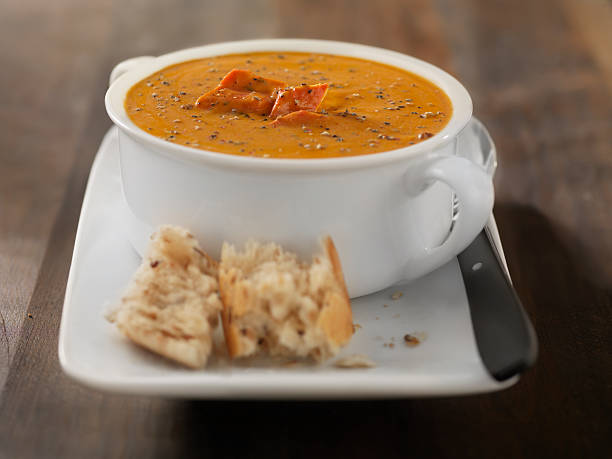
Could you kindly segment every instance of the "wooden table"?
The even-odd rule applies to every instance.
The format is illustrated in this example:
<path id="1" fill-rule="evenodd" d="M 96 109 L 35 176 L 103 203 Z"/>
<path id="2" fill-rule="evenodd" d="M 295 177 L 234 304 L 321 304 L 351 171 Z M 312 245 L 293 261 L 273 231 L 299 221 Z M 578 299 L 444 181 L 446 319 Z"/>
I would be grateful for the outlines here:
<path id="1" fill-rule="evenodd" d="M 149 1 L 145 2 L 56 0 L 4 3 L 0 17 L 0 298 L 0 458 L 215 457 L 449 457 L 603 457 L 610 453 L 612 378 L 611 338 L 612 274 L 612 6 L 604 0 L 519 2 L 478 0 L 360 1 Z M 104 111 L 103 98 L 110 69 L 120 60 L 137 55 L 158 54 L 185 47 L 219 41 L 272 36 L 311 37 L 359 42 L 389 48 L 428 60 L 456 75 L 472 93 L 476 114 L 488 127 L 499 148 L 496 213 L 513 280 L 540 337 L 540 361 L 517 385 L 501 393 L 448 399 L 335 402 L 209 402 L 109 395 L 80 386 L 62 374 L 57 358 L 57 339 L 64 292 L 84 188 L 98 143 L 111 124 Z"/>

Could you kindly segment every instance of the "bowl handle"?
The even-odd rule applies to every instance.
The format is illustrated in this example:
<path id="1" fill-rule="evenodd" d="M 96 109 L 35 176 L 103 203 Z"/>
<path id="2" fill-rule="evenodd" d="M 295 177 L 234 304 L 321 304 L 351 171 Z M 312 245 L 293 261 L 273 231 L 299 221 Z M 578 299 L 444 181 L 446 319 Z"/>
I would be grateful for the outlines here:
<path id="1" fill-rule="evenodd" d="M 406 268 L 407 275 L 412 279 L 433 270 L 443 265 L 467 247 L 483 228 L 492 212 L 494 197 L 492 178 L 484 169 L 466 158 L 454 156 L 440 156 L 425 161 L 419 168 L 413 169 L 406 175 L 406 182 L 408 194 L 412 196 L 418 195 L 429 185 L 435 181 L 440 181 L 445 183 L 454 191 L 459 210 L 453 214 L 453 222 L 449 235 L 441 245 L 434 247 L 424 247 L 421 253 L 410 260 Z"/>
<path id="2" fill-rule="evenodd" d="M 139 56 L 141 57 L 136 57 L 125 60 L 116 65 L 111 72 L 109 79 L 109 86 L 122 75 L 141 63 L 147 62 L 156 58 L 153 56 Z"/>

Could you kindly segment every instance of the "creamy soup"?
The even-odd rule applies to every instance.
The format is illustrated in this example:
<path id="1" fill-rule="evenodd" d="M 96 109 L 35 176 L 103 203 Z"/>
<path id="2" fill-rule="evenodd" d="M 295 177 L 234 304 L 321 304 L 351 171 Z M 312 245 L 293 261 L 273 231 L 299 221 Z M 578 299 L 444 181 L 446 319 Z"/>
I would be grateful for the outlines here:
<path id="1" fill-rule="evenodd" d="M 447 95 L 433 83 L 413 73 L 381 63 L 344 56 L 287 52 L 279 53 L 264 52 L 218 56 L 185 62 L 167 67 L 137 83 L 128 91 L 124 107 L 133 122 L 148 133 L 173 143 L 220 153 L 265 158 L 326 158 L 373 154 L 401 148 L 426 140 L 441 131 L 451 117 L 452 105 Z"/>

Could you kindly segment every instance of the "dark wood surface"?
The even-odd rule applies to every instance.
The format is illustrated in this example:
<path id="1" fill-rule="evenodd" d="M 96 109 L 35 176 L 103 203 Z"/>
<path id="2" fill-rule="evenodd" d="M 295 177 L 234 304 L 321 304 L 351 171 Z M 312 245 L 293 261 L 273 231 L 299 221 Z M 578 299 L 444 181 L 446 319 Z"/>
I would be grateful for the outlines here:
<path id="1" fill-rule="evenodd" d="M 558 1 L 419 0 L 335 1 L 313 0 L 200 1 L 33 0 L 3 2 L 0 15 L 0 377 L 0 458 L 218 457 L 610 457 L 612 424 L 612 344 L 611 339 L 612 277 L 612 7 L 606 0 Z M 274 36 L 336 39 L 385 47 L 426 59 L 456 75 L 472 93 L 476 114 L 489 128 L 499 150 L 496 213 L 513 280 L 540 337 L 540 361 L 513 388 L 494 394 L 442 399 L 336 402 L 210 402 L 110 395 L 85 388 L 65 377 L 58 364 L 57 341 L 64 291 L 85 183 L 98 144 L 110 124 L 102 103 L 108 75 L 114 64 L 130 56 L 158 54 L 190 46 L 228 40 Z"/>

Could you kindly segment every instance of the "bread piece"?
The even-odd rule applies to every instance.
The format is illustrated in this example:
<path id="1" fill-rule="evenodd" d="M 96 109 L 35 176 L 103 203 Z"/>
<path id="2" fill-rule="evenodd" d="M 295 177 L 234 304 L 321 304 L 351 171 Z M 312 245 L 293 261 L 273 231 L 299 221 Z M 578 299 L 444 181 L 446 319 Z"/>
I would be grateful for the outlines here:
<path id="1" fill-rule="evenodd" d="M 315 257 L 311 265 L 300 262 L 295 254 L 285 251 L 274 243 L 262 244 L 252 241 L 248 241 L 243 252 L 239 252 L 230 244 L 223 244 L 219 273 L 220 292 L 223 303 L 222 321 L 227 346 L 231 358 L 244 357 L 260 353 L 266 353 L 273 356 L 308 357 L 321 361 L 335 355 L 341 347 L 349 341 L 353 333 L 351 308 L 338 256 L 332 240 L 328 237 L 322 240 L 323 253 Z"/>
<path id="2" fill-rule="evenodd" d="M 367 355 L 363 354 L 354 354 L 341 358 L 334 362 L 334 366 L 341 368 L 372 368 L 376 366 L 376 365 Z"/>
<path id="3" fill-rule="evenodd" d="M 128 286 L 119 306 L 113 314 L 114 321 L 121 332 L 135 343 L 163 356 L 192 368 L 204 367 L 212 348 L 212 332 L 218 323 L 218 315 L 222 308 L 218 294 L 217 267 L 215 262 L 201 250 L 196 240 L 187 230 L 173 226 L 162 226 L 152 235 L 146 256 Z"/>

